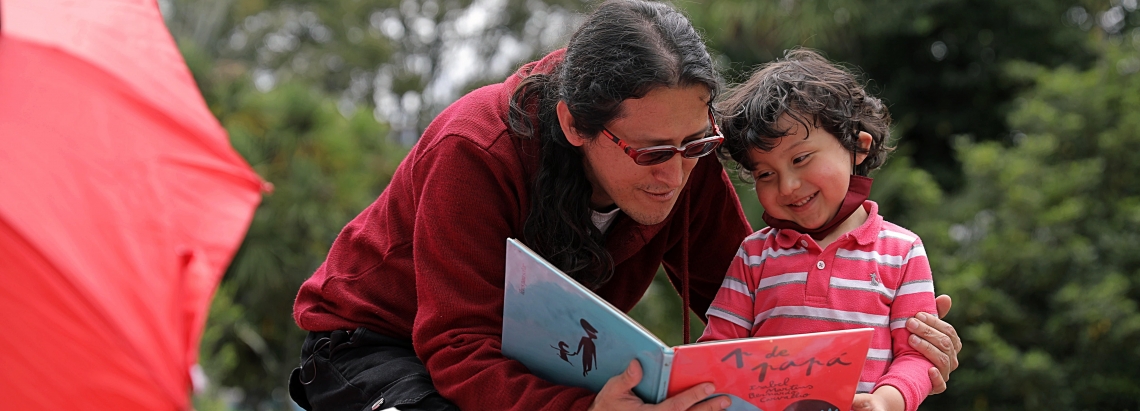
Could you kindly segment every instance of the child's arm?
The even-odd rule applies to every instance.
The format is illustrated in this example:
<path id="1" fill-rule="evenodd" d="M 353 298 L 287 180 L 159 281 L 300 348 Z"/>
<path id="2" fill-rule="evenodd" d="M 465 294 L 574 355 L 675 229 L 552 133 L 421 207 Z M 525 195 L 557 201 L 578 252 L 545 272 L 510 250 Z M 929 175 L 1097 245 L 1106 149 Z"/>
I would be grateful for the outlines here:
<path id="1" fill-rule="evenodd" d="M 933 387 L 927 371 L 934 365 L 908 343 L 911 334 L 905 327 L 906 322 L 918 312 L 935 313 L 934 292 L 930 266 L 921 240 L 916 239 L 906 255 L 901 269 L 902 275 L 890 308 L 890 323 L 893 359 L 886 374 L 880 378 L 869 396 L 874 397 L 870 404 L 891 407 L 881 409 L 895 411 L 914 411 Z M 866 398 L 858 395 L 857 399 Z M 869 410 L 881 408 L 865 408 Z"/>
<path id="2" fill-rule="evenodd" d="M 747 254 L 745 250 L 748 243 L 747 238 L 737 252 L 719 289 L 706 314 L 708 321 L 704 332 L 698 341 L 709 341 L 742 338 L 750 337 L 754 319 L 755 294 L 754 290 L 758 280 L 752 277 L 761 275 L 759 267 L 749 267 L 744 259 Z"/>

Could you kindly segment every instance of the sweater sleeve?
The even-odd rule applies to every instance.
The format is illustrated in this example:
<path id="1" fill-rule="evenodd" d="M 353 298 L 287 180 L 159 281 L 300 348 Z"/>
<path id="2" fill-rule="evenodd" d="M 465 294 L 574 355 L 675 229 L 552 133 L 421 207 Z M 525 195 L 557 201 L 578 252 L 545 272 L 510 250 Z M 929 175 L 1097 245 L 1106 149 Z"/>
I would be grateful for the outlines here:
<path id="1" fill-rule="evenodd" d="M 520 221 L 524 190 L 512 176 L 523 172 L 508 167 L 477 144 L 459 136 L 446 136 L 422 152 L 414 167 L 416 214 L 413 243 L 416 289 L 406 291 L 416 293 L 418 305 L 412 331 L 412 341 L 417 354 L 424 362 L 439 392 L 464 410 L 586 410 L 595 396 L 587 390 L 551 384 L 532 374 L 519 362 L 505 358 L 500 351 L 504 287 L 505 240 L 513 234 L 512 225 Z"/>
<path id="2" fill-rule="evenodd" d="M 752 232 L 731 181 L 721 165 L 713 155 L 702 158 L 691 174 L 688 182 L 689 192 L 684 205 L 678 203 L 676 207 L 688 207 L 677 211 L 687 214 L 677 220 L 687 235 L 679 235 L 677 244 L 664 256 L 664 265 L 672 283 L 680 291 L 682 270 L 688 272 L 690 285 L 690 308 L 704 320 L 710 304 L 720 288 L 726 272 L 733 259 L 736 248 Z M 687 244 L 681 244 L 682 239 L 687 239 Z"/>
<path id="3" fill-rule="evenodd" d="M 905 327 L 905 322 L 919 312 L 936 313 L 932 276 L 925 250 L 920 240 L 915 240 L 904 259 L 903 273 L 890 308 L 890 323 L 893 359 L 885 375 L 878 380 L 874 389 L 887 385 L 895 387 L 903 395 L 907 411 L 915 411 L 931 390 L 932 385 L 927 372 L 934 365 L 920 353 L 909 345 L 908 340 L 911 334 Z"/>

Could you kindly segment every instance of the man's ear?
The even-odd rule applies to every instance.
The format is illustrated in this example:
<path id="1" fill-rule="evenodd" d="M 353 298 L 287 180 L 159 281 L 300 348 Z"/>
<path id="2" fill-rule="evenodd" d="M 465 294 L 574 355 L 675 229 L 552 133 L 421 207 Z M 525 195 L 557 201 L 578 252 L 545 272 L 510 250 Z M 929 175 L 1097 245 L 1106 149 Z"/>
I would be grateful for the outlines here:
<path id="1" fill-rule="evenodd" d="M 856 157 L 856 165 L 862 164 L 868 155 L 866 152 L 870 147 L 873 141 L 873 137 L 868 133 L 864 131 L 860 131 L 857 136 L 857 143 L 860 148 L 861 152 L 857 152 Z"/>
<path id="2" fill-rule="evenodd" d="M 565 102 L 560 100 L 556 105 L 556 111 L 560 127 L 566 137 L 567 141 L 573 146 L 580 147 L 588 141 L 588 140 L 581 137 L 574 126 L 574 119 L 570 112 Z"/>

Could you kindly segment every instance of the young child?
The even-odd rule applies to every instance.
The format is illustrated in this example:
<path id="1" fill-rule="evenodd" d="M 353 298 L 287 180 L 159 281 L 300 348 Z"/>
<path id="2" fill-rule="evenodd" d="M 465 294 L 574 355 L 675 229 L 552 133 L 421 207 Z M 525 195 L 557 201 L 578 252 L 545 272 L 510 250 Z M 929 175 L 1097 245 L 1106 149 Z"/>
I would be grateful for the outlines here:
<path id="1" fill-rule="evenodd" d="M 811 50 L 796 49 L 787 53 L 784 59 L 761 66 L 748 81 L 730 91 L 719 109 L 726 116 L 720 121 L 725 140 L 721 151 L 750 173 L 768 226 L 745 238 L 707 315 L 709 323 L 700 341 L 803 333 L 869 327 L 875 331 L 853 405 L 854 410 L 915 410 L 932 388 L 927 372 L 933 365 L 906 342 L 910 335 L 904 322 L 919 312 L 935 313 L 932 277 L 922 242 L 915 234 L 878 216 L 878 204 L 867 199 L 871 183 L 868 173 L 882 165 L 888 153 L 890 115 L 880 100 L 867 94 L 854 76 Z"/>

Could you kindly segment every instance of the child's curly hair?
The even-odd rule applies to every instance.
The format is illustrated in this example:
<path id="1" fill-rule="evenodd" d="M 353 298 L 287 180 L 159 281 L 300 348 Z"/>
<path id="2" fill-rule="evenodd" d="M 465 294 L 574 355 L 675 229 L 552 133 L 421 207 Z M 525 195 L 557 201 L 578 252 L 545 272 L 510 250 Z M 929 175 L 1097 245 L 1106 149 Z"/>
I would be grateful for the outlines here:
<path id="1" fill-rule="evenodd" d="M 822 128 L 838 138 L 847 150 L 864 152 L 857 145 L 857 133 L 864 130 L 873 137 L 864 162 L 856 167 L 856 174 L 864 176 L 881 166 L 893 148 L 890 144 L 890 114 L 880 99 L 868 95 L 852 73 L 832 63 L 815 51 L 807 49 L 794 49 L 786 52 L 784 58 L 760 66 L 746 82 L 732 87 L 717 108 L 722 115 L 718 122 L 725 138 L 718 154 L 724 160 L 731 158 L 743 167 L 742 176 L 750 178 L 747 172 L 755 169 L 748 156 L 750 149 L 770 150 L 778 144 L 780 138 L 791 134 L 792 128 L 779 129 L 776 122 L 785 114 L 805 128 L 812 126 Z"/>

